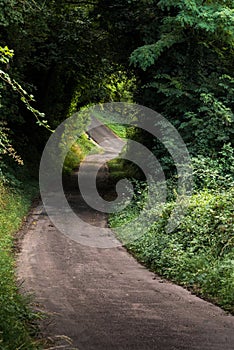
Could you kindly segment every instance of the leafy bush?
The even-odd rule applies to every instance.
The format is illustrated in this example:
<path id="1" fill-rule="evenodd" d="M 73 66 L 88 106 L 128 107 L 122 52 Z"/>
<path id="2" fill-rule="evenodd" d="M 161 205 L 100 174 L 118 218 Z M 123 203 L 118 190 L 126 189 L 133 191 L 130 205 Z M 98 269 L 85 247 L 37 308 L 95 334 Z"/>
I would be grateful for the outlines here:
<path id="1" fill-rule="evenodd" d="M 220 193 L 209 190 L 204 190 L 192 196 L 186 214 L 178 228 L 173 233 L 167 233 L 165 228 L 175 203 L 171 202 L 165 204 L 161 215 L 159 219 L 155 221 L 151 228 L 134 241 L 126 245 L 129 250 L 143 263 L 147 265 L 152 270 L 174 281 L 194 290 L 198 294 L 210 299 L 222 306 L 227 310 L 234 312 L 234 297 L 233 293 L 234 287 L 234 236 L 233 232 L 234 216 L 234 186 L 228 191 Z M 127 222 L 132 220 L 142 207 L 138 196 L 138 204 L 136 201 L 121 213 L 113 215 L 110 219 L 110 223 L 111 227 L 115 227 L 120 226 Z M 155 207 L 146 215 L 150 216 L 155 215 Z M 146 198 L 142 196 L 142 202 Z"/>
<path id="2" fill-rule="evenodd" d="M 228 188 L 234 186 L 234 149 L 230 143 L 224 145 L 215 158 L 206 157 L 202 155 L 198 155 L 197 157 L 193 157 L 192 159 L 194 178 L 195 185 L 196 189 L 207 188 L 211 189 Z"/>

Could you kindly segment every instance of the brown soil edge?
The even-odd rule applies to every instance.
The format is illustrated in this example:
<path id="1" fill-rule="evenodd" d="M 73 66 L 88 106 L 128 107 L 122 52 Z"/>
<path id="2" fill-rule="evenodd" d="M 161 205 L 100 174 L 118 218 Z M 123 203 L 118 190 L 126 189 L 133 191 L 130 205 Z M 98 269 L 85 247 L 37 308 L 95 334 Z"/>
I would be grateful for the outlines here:
<path id="1" fill-rule="evenodd" d="M 41 328 L 44 326 L 50 322 L 47 314 L 45 310 L 39 305 L 35 301 L 34 295 L 30 293 L 21 292 L 21 288 L 23 283 L 18 283 L 17 278 L 15 278 L 15 284 L 18 290 L 18 293 L 22 295 L 26 303 L 26 305 L 35 315 L 35 320 L 28 320 L 28 324 L 30 335 L 35 342 L 35 345 L 37 342 L 39 347 L 50 345 L 54 345 L 54 343 L 49 339 L 44 338 Z M 11 251 L 15 262 L 22 249 L 22 243 L 24 239 L 25 235 L 33 224 L 34 221 L 33 216 L 34 211 L 41 202 L 41 197 L 39 191 L 32 199 L 27 213 L 22 219 L 21 224 L 16 232 L 13 233 L 13 245 Z"/>
<path id="2" fill-rule="evenodd" d="M 64 342 L 71 345 L 71 340 L 65 336 L 59 336 L 54 338 L 44 335 L 44 331 L 53 321 L 50 315 L 46 309 L 42 305 L 37 303 L 33 294 L 25 291 L 21 292 L 21 288 L 24 282 L 19 284 L 16 278 L 15 282 L 19 292 L 25 299 L 28 307 L 35 313 L 36 318 L 28 323 L 29 327 L 32 331 L 32 337 L 41 349 L 55 349 L 60 346 L 60 342 L 64 344 Z M 18 230 L 14 233 L 13 238 L 13 245 L 12 252 L 15 260 L 22 250 L 22 245 L 24 238 L 26 234 L 33 224 L 35 217 L 33 217 L 35 209 L 42 203 L 41 197 L 39 192 L 32 200 L 28 212 L 22 219 L 21 225 Z"/>
<path id="3" fill-rule="evenodd" d="M 33 219 L 32 215 L 34 210 L 38 206 L 41 201 L 41 197 L 38 191 L 38 194 L 34 196 L 31 200 L 31 204 L 26 215 L 22 218 L 22 221 L 20 226 L 17 231 L 13 234 L 13 245 L 12 250 L 14 257 L 21 252 L 23 239 L 26 233 L 32 224 L 33 223 Z"/>

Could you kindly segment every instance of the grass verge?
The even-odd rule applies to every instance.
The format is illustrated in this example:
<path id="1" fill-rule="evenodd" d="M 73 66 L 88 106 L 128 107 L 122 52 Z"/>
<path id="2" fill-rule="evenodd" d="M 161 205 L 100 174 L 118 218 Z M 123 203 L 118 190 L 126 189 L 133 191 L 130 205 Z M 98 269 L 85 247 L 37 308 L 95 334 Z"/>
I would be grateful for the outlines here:
<path id="1" fill-rule="evenodd" d="M 128 137 L 128 132 L 129 126 L 124 124 L 116 123 L 112 123 L 106 120 L 106 118 L 101 115 L 103 114 L 95 112 L 95 117 L 101 122 L 114 132 L 117 136 L 123 139 L 127 139 Z"/>
<path id="2" fill-rule="evenodd" d="M 105 125 L 110 129 L 118 136 L 123 139 L 127 139 L 127 130 L 126 126 L 122 124 L 108 123 Z"/>
<path id="3" fill-rule="evenodd" d="M 100 149 L 93 141 L 89 140 L 87 135 L 83 133 L 79 138 L 76 143 L 72 146 L 69 152 L 68 152 L 64 162 L 63 169 L 64 174 L 69 175 L 70 175 L 73 170 L 76 169 L 87 154 L 98 153 L 100 152 Z"/>
<path id="4" fill-rule="evenodd" d="M 16 281 L 15 270 L 15 262 L 13 249 L 14 243 L 14 233 L 20 228 L 23 219 L 27 214 L 31 204 L 31 200 L 38 190 L 33 183 L 27 185 L 27 190 L 14 190 L 7 187 L 0 183 L 0 350 L 30 350 L 39 349 L 39 343 L 32 338 L 36 331 L 35 322 L 38 316 L 30 309 L 29 302 L 19 292 Z"/>

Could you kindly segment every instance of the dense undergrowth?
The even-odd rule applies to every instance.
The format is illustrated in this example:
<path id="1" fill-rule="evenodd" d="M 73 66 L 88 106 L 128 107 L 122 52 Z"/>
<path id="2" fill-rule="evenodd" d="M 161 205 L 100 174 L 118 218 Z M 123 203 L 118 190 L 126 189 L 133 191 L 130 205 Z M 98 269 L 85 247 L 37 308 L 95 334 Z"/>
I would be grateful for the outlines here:
<path id="1" fill-rule="evenodd" d="M 20 294 L 16 281 L 15 270 L 15 262 L 13 249 L 14 245 L 14 233 L 20 228 L 23 219 L 27 213 L 31 204 L 31 200 L 38 190 L 36 184 L 32 182 L 27 182 L 27 188 L 22 187 L 15 189 L 0 182 L 0 270 L 0 349 L 5 350 L 26 349 L 24 350 L 38 349 L 40 344 L 31 337 L 37 332 L 36 321 L 39 316 L 30 309 L 29 300 Z"/>
<path id="2" fill-rule="evenodd" d="M 160 208 L 153 207 L 149 210 L 144 208 L 147 197 L 147 185 L 143 182 L 135 180 L 133 182 L 135 189 L 133 200 L 124 210 L 110 215 L 109 220 L 110 225 L 123 242 L 127 239 L 126 248 L 141 262 L 153 271 L 170 280 L 190 289 L 195 293 L 219 305 L 228 311 L 234 313 L 234 228 L 234 200 L 233 151 L 227 145 L 220 153 L 220 158 L 216 160 L 199 156 L 193 159 L 194 171 L 194 193 L 186 206 L 185 214 L 179 226 L 171 233 L 167 233 L 166 226 L 175 205 L 176 194 L 170 198 L 166 204 L 162 204 Z M 131 177 L 132 169 L 124 167 L 121 160 L 116 159 L 109 162 L 111 177 L 116 183 L 121 177 Z M 126 225 L 133 222 L 143 210 L 145 219 L 153 224 L 143 233 L 139 223 L 139 233 L 136 239 L 132 238 L 138 233 L 138 228 L 134 224 Z"/>
<path id="3" fill-rule="evenodd" d="M 168 233 L 165 229 L 170 215 L 174 206 L 174 201 L 164 205 L 161 216 L 152 226 L 147 233 L 145 232 L 138 238 L 125 246 L 143 263 L 147 265 L 150 269 L 171 280 L 192 289 L 197 294 L 207 298 L 220 305 L 229 311 L 234 312 L 234 238 L 233 234 L 234 214 L 234 187 L 228 191 L 218 193 L 210 191 L 203 191 L 192 196 L 185 216 L 179 227 L 173 233 Z M 122 225 L 136 217 L 142 202 L 138 199 L 126 210 L 120 214 L 116 214 L 110 218 L 111 228 Z M 146 215 L 150 216 L 155 214 L 154 209 Z"/>

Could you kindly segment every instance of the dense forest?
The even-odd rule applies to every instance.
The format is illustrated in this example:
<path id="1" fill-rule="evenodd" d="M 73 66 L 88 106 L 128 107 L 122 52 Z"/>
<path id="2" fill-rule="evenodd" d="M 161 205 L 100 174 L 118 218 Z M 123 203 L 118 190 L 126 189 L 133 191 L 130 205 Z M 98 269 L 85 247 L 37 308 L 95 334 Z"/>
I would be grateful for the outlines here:
<path id="1" fill-rule="evenodd" d="M 127 246 L 137 258 L 151 269 L 171 280 L 181 284 L 232 312 L 234 311 L 234 238 L 233 234 L 234 206 L 234 118 L 233 114 L 234 94 L 234 0 L 180 0 L 176 1 L 166 0 L 94 0 L 90 1 L 58 0 L 54 1 L 36 0 L 0 0 L 0 215 L 1 224 L 0 237 L 0 348 L 5 349 L 35 349 L 39 345 L 29 335 L 36 332 L 35 319 L 41 316 L 34 313 L 20 294 L 15 283 L 14 260 L 12 249 L 15 243 L 13 234 L 19 227 L 30 206 L 31 201 L 38 193 L 38 168 L 42 151 L 52 131 L 64 120 L 83 107 L 103 102 L 134 102 L 150 108 L 160 113 L 173 124 L 181 135 L 191 155 L 195 188 L 185 217 L 179 227 L 172 233 L 166 233 L 165 226 L 176 199 L 176 173 L 169 154 L 158 141 L 138 129 L 127 130 L 128 136 L 146 145 L 157 157 L 164 169 L 171 194 L 160 219 L 156 221 L 147 233 Z M 141 210 L 147 190 L 143 180 L 138 173 L 136 187 L 141 189 L 127 210 L 119 214 L 111 215 L 109 220 L 112 227 L 124 223 Z M 119 161 L 117 170 L 132 178 L 137 173 L 136 169 Z"/>

